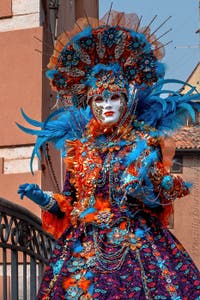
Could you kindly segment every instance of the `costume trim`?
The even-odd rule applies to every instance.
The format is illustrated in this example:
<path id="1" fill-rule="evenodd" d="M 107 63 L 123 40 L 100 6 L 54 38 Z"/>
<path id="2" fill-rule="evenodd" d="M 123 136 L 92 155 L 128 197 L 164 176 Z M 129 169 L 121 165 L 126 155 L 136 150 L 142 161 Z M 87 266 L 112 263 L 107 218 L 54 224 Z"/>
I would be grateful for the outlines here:
<path id="1" fill-rule="evenodd" d="M 68 229 L 71 224 L 70 221 L 70 214 L 72 210 L 72 208 L 71 204 L 72 198 L 70 197 L 65 196 L 61 194 L 54 194 L 53 196 L 57 203 L 60 210 L 60 211 L 64 213 L 63 217 L 60 217 L 53 214 L 47 211 L 42 211 L 42 225 L 44 229 L 45 230 L 54 236 L 56 239 L 60 237 L 66 229 Z"/>
<path id="2" fill-rule="evenodd" d="M 53 192 L 49 191 L 45 191 L 45 195 L 46 194 L 50 196 L 49 201 L 49 203 L 44 206 L 40 206 L 43 210 L 48 211 L 52 209 L 56 202 L 56 201 L 53 197 Z"/>

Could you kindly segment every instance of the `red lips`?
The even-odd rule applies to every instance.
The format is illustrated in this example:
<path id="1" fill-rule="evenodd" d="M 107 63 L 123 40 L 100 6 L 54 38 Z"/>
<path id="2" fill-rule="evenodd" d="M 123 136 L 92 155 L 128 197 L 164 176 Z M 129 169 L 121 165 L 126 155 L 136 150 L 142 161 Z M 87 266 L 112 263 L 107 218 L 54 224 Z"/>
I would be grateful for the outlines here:
<path id="1" fill-rule="evenodd" d="M 112 111 L 107 111 L 109 112 L 105 112 L 104 115 L 107 116 L 111 116 L 115 113 Z"/>

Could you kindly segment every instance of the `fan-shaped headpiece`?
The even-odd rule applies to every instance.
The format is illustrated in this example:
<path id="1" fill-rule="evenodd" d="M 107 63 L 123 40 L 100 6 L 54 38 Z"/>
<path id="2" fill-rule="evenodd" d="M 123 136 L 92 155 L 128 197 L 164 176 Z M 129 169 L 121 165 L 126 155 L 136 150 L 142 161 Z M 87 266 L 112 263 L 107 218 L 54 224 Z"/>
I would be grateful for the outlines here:
<path id="1" fill-rule="evenodd" d="M 104 88 L 114 90 L 125 91 L 131 83 L 140 88 L 151 85 L 164 75 L 164 69 L 161 63 L 157 62 L 164 56 L 163 46 L 156 40 L 155 35 L 151 35 L 148 27 L 139 30 L 139 20 L 136 14 L 126 14 L 112 11 L 99 22 L 91 18 L 83 19 L 78 20 L 74 29 L 72 32 L 64 33 L 58 38 L 53 55 L 48 66 L 51 69 L 47 72 L 47 76 L 50 80 L 53 89 L 57 91 L 59 99 L 66 105 L 73 105 L 77 107 L 85 107 L 87 104 L 87 96 L 91 97 L 97 89 L 100 94 Z M 86 27 L 77 34 L 77 27 Z"/>

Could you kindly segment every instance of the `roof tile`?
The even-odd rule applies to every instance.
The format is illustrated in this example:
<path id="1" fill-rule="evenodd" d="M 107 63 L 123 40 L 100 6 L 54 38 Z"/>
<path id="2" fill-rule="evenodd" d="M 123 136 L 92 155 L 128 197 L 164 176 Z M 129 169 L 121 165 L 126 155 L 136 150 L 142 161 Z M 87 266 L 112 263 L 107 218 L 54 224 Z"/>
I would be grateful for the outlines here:
<path id="1" fill-rule="evenodd" d="M 176 142 L 176 148 L 179 149 L 200 149 L 200 126 L 193 126 L 189 127 L 184 127 L 173 136 Z"/>

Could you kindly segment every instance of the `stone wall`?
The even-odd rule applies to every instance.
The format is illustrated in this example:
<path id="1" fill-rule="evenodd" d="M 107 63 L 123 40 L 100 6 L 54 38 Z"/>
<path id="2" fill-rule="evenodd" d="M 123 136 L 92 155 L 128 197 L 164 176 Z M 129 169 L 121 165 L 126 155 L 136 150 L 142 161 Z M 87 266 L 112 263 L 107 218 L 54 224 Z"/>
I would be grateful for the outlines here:
<path id="1" fill-rule="evenodd" d="M 175 174 L 182 176 L 185 181 L 192 183 L 191 193 L 187 196 L 176 200 L 174 206 L 174 225 L 172 231 L 175 235 L 180 241 L 189 253 L 199 269 L 200 269 L 200 151 L 194 152 L 187 152 L 183 153 L 183 174 Z"/>

